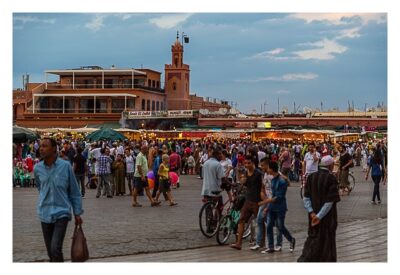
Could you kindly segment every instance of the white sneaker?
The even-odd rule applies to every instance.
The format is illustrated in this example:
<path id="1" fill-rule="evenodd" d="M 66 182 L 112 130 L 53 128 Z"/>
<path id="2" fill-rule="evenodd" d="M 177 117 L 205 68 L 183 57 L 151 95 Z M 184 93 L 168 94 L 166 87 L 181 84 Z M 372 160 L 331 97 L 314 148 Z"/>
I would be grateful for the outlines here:
<path id="1" fill-rule="evenodd" d="M 255 244 L 255 245 L 250 247 L 250 250 L 257 250 L 261 247 L 257 244 Z"/>
<path id="2" fill-rule="evenodd" d="M 272 248 L 268 248 L 266 249 L 261 251 L 262 254 L 273 253 L 276 251 Z"/>
<path id="3" fill-rule="evenodd" d="M 281 252 L 282 251 L 282 247 L 280 246 L 276 246 L 274 249 L 275 252 Z"/>

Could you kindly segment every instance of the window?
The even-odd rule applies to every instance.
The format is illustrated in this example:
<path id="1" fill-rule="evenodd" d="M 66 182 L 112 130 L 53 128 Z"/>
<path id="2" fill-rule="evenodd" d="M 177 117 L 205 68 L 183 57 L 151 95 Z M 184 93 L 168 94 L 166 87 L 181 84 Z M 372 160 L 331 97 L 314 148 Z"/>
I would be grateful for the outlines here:
<path id="1" fill-rule="evenodd" d="M 153 99 L 152 103 L 152 107 L 151 110 L 154 111 L 155 111 L 155 102 Z"/>
<path id="2" fill-rule="evenodd" d="M 131 88 L 132 86 L 132 79 L 124 79 L 123 86 L 123 88 Z"/>
<path id="3" fill-rule="evenodd" d="M 80 99 L 80 106 L 79 113 L 93 113 L 94 111 L 94 98 L 83 98 L 85 99 Z"/>
<path id="4" fill-rule="evenodd" d="M 146 110 L 149 111 L 150 111 L 150 100 L 147 100 L 147 104 L 146 108 L 147 106 Z"/>
<path id="5" fill-rule="evenodd" d="M 153 80 L 152 83 L 152 87 L 156 88 L 154 87 L 156 87 L 155 80 Z"/>
<path id="6" fill-rule="evenodd" d="M 144 112 L 145 108 L 145 99 L 142 99 L 142 108 L 141 108 Z"/>
<path id="7" fill-rule="evenodd" d="M 67 113 L 75 113 L 75 97 L 65 97 L 64 104 L 64 112 Z"/>
<path id="8" fill-rule="evenodd" d="M 49 98 L 47 97 L 39 97 L 35 103 L 35 108 L 36 112 L 43 113 L 49 113 Z"/>
<path id="9" fill-rule="evenodd" d="M 161 82 L 157 81 L 157 88 L 160 88 L 160 83 Z"/>
<path id="10" fill-rule="evenodd" d="M 128 98 L 127 101 L 127 108 L 131 110 L 134 110 L 135 108 L 135 98 Z"/>
<path id="11" fill-rule="evenodd" d="M 151 87 L 151 81 L 152 80 L 148 79 L 148 87 Z"/>
<path id="12" fill-rule="evenodd" d="M 176 82 L 173 82 L 173 90 L 176 91 L 177 87 L 176 86 Z"/>
<path id="13" fill-rule="evenodd" d="M 63 101 L 62 97 L 54 97 L 49 99 L 49 112 L 52 113 L 62 113 L 63 105 Z"/>
<path id="14" fill-rule="evenodd" d="M 107 97 L 96 97 L 96 113 L 107 113 L 107 106 L 108 102 Z"/>
<path id="15" fill-rule="evenodd" d="M 156 110 L 159 111 L 160 109 L 159 110 L 160 105 L 159 107 L 159 101 L 157 101 L 156 104 Z"/>
<path id="16" fill-rule="evenodd" d="M 120 112 L 124 111 L 125 105 L 125 99 L 117 99 L 113 98 L 112 101 L 112 113 L 122 113 Z"/>
<path id="17" fill-rule="evenodd" d="M 161 107 L 160 108 L 163 112 L 164 108 L 164 104 L 165 103 L 161 102 Z"/>
<path id="18" fill-rule="evenodd" d="M 113 83 L 114 83 L 113 79 L 105 79 L 104 82 L 104 87 L 107 88 L 113 88 Z"/>

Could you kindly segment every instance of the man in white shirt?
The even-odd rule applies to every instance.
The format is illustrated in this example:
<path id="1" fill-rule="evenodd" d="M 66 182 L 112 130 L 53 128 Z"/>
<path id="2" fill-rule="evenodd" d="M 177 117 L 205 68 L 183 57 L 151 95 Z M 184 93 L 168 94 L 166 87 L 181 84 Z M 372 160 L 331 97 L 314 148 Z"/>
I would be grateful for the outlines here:
<path id="1" fill-rule="evenodd" d="M 303 174 L 304 175 L 307 177 L 307 176 L 318 171 L 318 167 L 320 156 L 320 154 L 315 150 L 315 146 L 312 142 L 308 147 L 309 153 L 308 151 L 304 157 Z"/>
<path id="2" fill-rule="evenodd" d="M 122 143 L 119 143 L 118 147 L 117 145 L 117 154 L 124 155 L 124 148 Z"/>
<path id="3" fill-rule="evenodd" d="M 201 158 L 200 159 L 200 176 L 197 178 L 203 179 L 203 168 L 204 164 L 208 159 L 208 153 L 203 151 L 202 154 Z"/>
<path id="4" fill-rule="evenodd" d="M 221 188 L 222 180 L 225 176 L 223 168 L 220 162 L 221 152 L 220 148 L 215 148 L 211 150 L 211 155 L 209 159 L 204 163 L 203 170 L 203 184 L 201 194 L 203 196 L 206 198 L 211 197 L 219 197 L 222 203 L 222 194 L 216 192 L 221 192 L 222 190 Z"/>
<path id="5" fill-rule="evenodd" d="M 266 157 L 266 153 L 263 151 L 261 146 L 259 146 L 258 150 L 259 148 L 257 155 L 258 153 L 258 157 L 259 163 L 260 163 L 262 159 Z"/>
<path id="6" fill-rule="evenodd" d="M 126 172 L 126 176 L 128 183 L 128 187 L 130 192 L 129 195 L 132 195 L 132 189 L 134 177 L 135 159 L 134 157 L 128 148 L 126 149 L 125 150 L 125 156 Z"/>

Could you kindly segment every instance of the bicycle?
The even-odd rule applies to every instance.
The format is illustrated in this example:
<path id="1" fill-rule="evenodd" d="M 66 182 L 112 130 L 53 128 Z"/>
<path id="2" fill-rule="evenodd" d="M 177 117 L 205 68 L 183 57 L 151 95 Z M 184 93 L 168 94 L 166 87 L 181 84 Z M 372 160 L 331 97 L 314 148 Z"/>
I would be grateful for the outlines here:
<path id="1" fill-rule="evenodd" d="M 240 216 L 240 208 L 234 205 L 229 211 L 228 214 L 224 215 L 221 219 L 217 228 L 216 237 L 217 242 L 221 245 L 226 244 L 230 237 L 232 233 L 237 234 L 238 223 Z M 241 239 L 245 239 L 253 233 L 254 229 L 252 225 L 253 223 L 254 217 L 253 215 L 245 225 L 244 233 Z"/>
<path id="2" fill-rule="evenodd" d="M 348 180 L 349 184 L 347 185 L 341 184 L 339 180 L 338 190 L 343 194 L 345 191 L 348 195 L 354 190 L 355 186 L 355 178 L 352 171 L 349 171 L 348 178 Z"/>
<path id="3" fill-rule="evenodd" d="M 215 197 L 207 199 L 204 204 L 200 210 L 199 215 L 199 223 L 200 229 L 202 233 L 205 237 L 210 238 L 214 236 L 217 232 L 217 230 L 223 210 L 228 203 L 230 204 L 230 201 L 228 200 L 221 205 L 219 200 L 219 196 L 222 191 L 214 191 L 211 193 L 217 196 Z M 229 204 L 227 212 L 231 208 Z"/>

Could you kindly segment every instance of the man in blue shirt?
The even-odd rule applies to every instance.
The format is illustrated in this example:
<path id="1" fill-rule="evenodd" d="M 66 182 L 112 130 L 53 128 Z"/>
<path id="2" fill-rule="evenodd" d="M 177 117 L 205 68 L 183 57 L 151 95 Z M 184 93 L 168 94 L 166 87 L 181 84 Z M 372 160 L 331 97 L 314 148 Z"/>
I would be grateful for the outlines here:
<path id="1" fill-rule="evenodd" d="M 82 205 L 82 200 L 80 190 L 70 163 L 57 157 L 57 145 L 55 140 L 50 138 L 45 138 L 41 141 L 40 150 L 40 154 L 43 160 L 35 166 L 34 171 L 36 183 L 39 193 L 39 197 L 37 205 L 37 212 L 41 221 L 42 231 L 50 262 L 64 262 L 62 247 L 68 223 L 72 219 L 71 207 L 75 217 L 75 224 L 82 224 L 82 220 L 80 216 L 83 212 Z"/>

